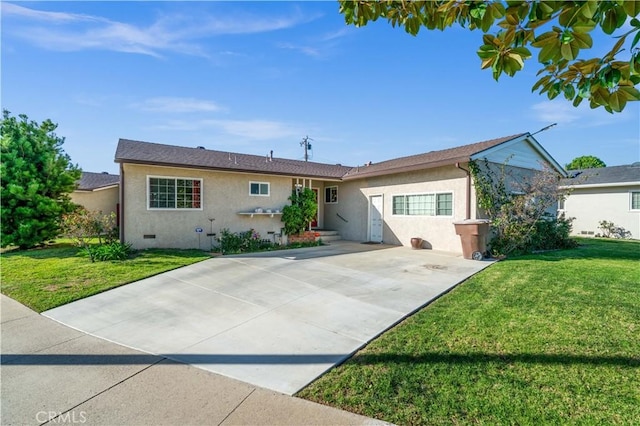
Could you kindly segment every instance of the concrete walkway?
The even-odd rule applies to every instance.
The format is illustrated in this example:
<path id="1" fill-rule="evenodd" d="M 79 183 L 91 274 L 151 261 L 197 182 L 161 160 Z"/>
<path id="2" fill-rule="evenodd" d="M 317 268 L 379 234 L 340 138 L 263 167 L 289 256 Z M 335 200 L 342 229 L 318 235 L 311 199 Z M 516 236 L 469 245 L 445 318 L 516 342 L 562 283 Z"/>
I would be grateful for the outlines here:
<path id="1" fill-rule="evenodd" d="M 323 247 L 215 258 L 111 290 L 43 313 L 46 316 L 81 331 L 138 350 L 188 364 L 257 386 L 292 395 L 393 325 L 490 263 L 465 260 L 458 256 L 425 250 L 412 250 L 406 247 L 366 245 L 350 242 L 337 242 Z"/>
<path id="2" fill-rule="evenodd" d="M 260 388 L 184 364 L 124 347 L 69 328 L 36 313 L 1 294 L 1 386 L 0 425 L 74 424 L 97 425 L 365 425 L 385 424 L 371 419 Z"/>

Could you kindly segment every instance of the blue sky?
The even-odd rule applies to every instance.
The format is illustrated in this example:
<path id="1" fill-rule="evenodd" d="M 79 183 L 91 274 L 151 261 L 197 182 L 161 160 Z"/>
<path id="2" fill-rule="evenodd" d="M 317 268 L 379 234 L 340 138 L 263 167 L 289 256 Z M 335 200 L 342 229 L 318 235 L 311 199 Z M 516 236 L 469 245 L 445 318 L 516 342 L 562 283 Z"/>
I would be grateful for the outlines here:
<path id="1" fill-rule="evenodd" d="M 496 84 L 489 71 L 481 71 L 476 51 L 481 42 L 481 33 L 456 28 L 441 32 L 422 31 L 416 38 L 380 20 L 363 28 L 347 27 L 334 2 L 2 2 L 2 106 L 14 115 L 25 114 L 39 122 L 47 118 L 59 124 L 57 134 L 66 138 L 63 148 L 85 171 L 119 171 L 113 160 L 118 138 L 123 138 L 262 155 L 302 159 L 301 139 L 307 135 L 313 139 L 313 161 L 358 165 L 525 132 L 534 132 L 556 121 L 559 125 L 535 137 L 562 165 L 579 155 L 597 155 L 610 166 L 640 161 L 640 118 L 638 102 L 630 103 L 622 114 L 611 115 L 602 109 L 574 108 L 561 98 L 553 101 L 531 92 L 539 65 L 531 59 L 515 78 L 503 77 Z"/>

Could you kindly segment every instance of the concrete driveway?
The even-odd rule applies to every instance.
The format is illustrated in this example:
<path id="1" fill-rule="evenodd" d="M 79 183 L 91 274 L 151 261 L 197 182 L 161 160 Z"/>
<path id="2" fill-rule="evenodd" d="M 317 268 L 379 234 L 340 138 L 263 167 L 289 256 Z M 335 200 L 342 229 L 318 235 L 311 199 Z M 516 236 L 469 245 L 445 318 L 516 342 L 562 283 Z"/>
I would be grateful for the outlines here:
<path id="1" fill-rule="evenodd" d="M 490 265 L 488 261 L 471 261 L 445 253 L 391 246 L 367 245 L 350 242 L 334 242 L 329 246 L 248 255 L 218 257 L 143 280 L 47 311 L 43 315 L 86 333 L 135 349 L 162 356 L 249 383 L 291 395 L 298 391 L 381 333 L 471 275 Z"/>

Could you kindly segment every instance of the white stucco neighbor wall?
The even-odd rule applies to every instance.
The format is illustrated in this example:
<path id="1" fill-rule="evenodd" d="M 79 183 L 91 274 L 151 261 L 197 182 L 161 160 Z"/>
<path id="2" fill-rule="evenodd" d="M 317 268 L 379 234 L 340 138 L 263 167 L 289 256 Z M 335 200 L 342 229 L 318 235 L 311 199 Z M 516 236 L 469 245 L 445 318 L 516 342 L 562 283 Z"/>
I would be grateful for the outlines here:
<path id="1" fill-rule="evenodd" d="M 109 214 L 117 211 L 117 205 L 119 201 L 119 190 L 118 186 L 90 191 L 75 191 L 70 194 L 70 197 L 73 202 L 82 206 L 91 211 L 100 211 L 104 214 Z"/>
<path id="2" fill-rule="evenodd" d="M 465 219 L 466 209 L 466 174 L 452 165 L 433 169 L 347 181 L 338 184 L 338 203 L 324 205 L 326 228 L 337 229 L 344 240 L 368 241 L 370 236 L 368 227 L 369 197 L 377 195 L 383 195 L 383 243 L 411 246 L 411 237 L 422 237 L 425 242 L 425 247 L 440 250 L 461 253 L 461 245 L 459 237 L 455 232 L 453 222 Z M 394 195 L 433 193 L 450 191 L 453 195 L 453 215 L 449 217 L 437 216 L 401 216 L 393 215 L 392 203 Z M 348 221 L 341 219 L 338 215 Z"/>
<path id="3" fill-rule="evenodd" d="M 598 227 L 600 221 L 606 220 L 624 228 L 632 233 L 632 238 L 640 240 L 640 210 L 631 210 L 631 191 L 640 191 L 640 185 L 629 186 L 588 188 L 582 188 L 576 187 L 564 202 L 564 212 L 567 217 L 574 217 L 572 234 L 578 236 L 593 236 L 603 232 Z"/>
<path id="4" fill-rule="evenodd" d="M 124 239 L 137 249 L 152 248 L 190 248 L 211 249 L 212 239 L 205 234 L 213 232 L 219 235 L 221 229 L 226 228 L 233 232 L 246 231 L 252 228 L 259 232 L 262 238 L 270 238 L 269 231 L 279 233 L 283 226 L 280 215 L 264 215 L 251 217 L 247 215 L 238 215 L 239 212 L 250 212 L 257 208 L 279 210 L 289 203 L 288 199 L 292 188 L 292 179 L 287 177 L 233 173 L 143 165 L 124 164 L 122 170 L 125 184 L 124 193 Z M 202 209 L 160 210 L 147 209 L 147 176 L 163 177 L 202 178 Z M 249 186 L 251 182 L 270 182 L 270 196 L 251 196 Z M 196 228 L 202 228 L 204 232 L 199 234 L 195 232 Z M 155 235 L 155 238 L 144 238 L 145 235 Z"/>

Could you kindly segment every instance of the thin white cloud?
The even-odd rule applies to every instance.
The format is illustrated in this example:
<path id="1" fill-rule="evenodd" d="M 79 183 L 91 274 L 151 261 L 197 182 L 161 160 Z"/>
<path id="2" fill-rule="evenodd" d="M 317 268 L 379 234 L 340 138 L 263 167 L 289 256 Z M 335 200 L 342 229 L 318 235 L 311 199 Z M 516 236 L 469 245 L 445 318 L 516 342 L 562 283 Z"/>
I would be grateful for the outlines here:
<path id="1" fill-rule="evenodd" d="M 224 135 L 238 137 L 253 140 L 268 140 L 298 137 L 304 133 L 301 127 L 291 124 L 277 121 L 267 120 L 229 120 L 205 119 L 201 120 L 170 120 L 153 128 L 165 131 L 193 132 L 198 131 L 217 129 Z"/>
<path id="2" fill-rule="evenodd" d="M 589 106 L 589 101 L 585 100 L 579 107 L 575 107 L 568 101 L 563 98 L 550 101 L 546 101 L 535 104 L 531 107 L 534 119 L 547 124 L 555 123 L 569 125 L 578 125 L 581 127 L 594 127 L 607 126 L 633 119 L 637 120 L 637 107 L 632 103 L 628 103 L 626 109 L 621 113 L 609 114 L 603 107 L 592 109 Z"/>
<path id="3" fill-rule="evenodd" d="M 177 52 L 191 55 L 208 56 L 196 41 L 204 38 L 228 34 L 252 34 L 279 30 L 292 27 L 317 18 L 317 16 L 306 16 L 298 10 L 287 16 L 257 16 L 253 14 L 245 14 L 229 13 L 221 17 L 203 14 L 195 16 L 183 15 L 163 15 L 147 26 L 115 21 L 98 16 L 37 10 L 9 3 L 2 3 L 2 10 L 5 28 L 12 28 L 6 24 L 7 19 L 20 20 L 20 25 L 8 30 L 12 35 L 26 40 L 42 48 L 57 51 L 106 50 L 162 57 L 164 52 Z"/>
<path id="4" fill-rule="evenodd" d="M 131 107 L 144 111 L 155 112 L 180 113 L 207 112 L 214 112 L 221 111 L 224 109 L 213 102 L 205 100 L 193 98 L 171 97 L 156 97 L 147 99 L 142 102 L 132 104 Z"/>
<path id="5" fill-rule="evenodd" d="M 578 110 L 567 101 L 561 103 L 557 102 L 546 101 L 534 104 L 531 108 L 536 119 L 544 123 L 552 123 L 565 124 L 573 122 L 580 119 L 581 115 Z"/>
<path id="6" fill-rule="evenodd" d="M 322 55 L 319 49 L 310 46 L 298 45 L 290 43 L 280 43 L 276 46 L 282 49 L 286 49 L 291 50 L 298 51 L 308 56 L 314 57 L 318 57 L 322 56 Z"/>

